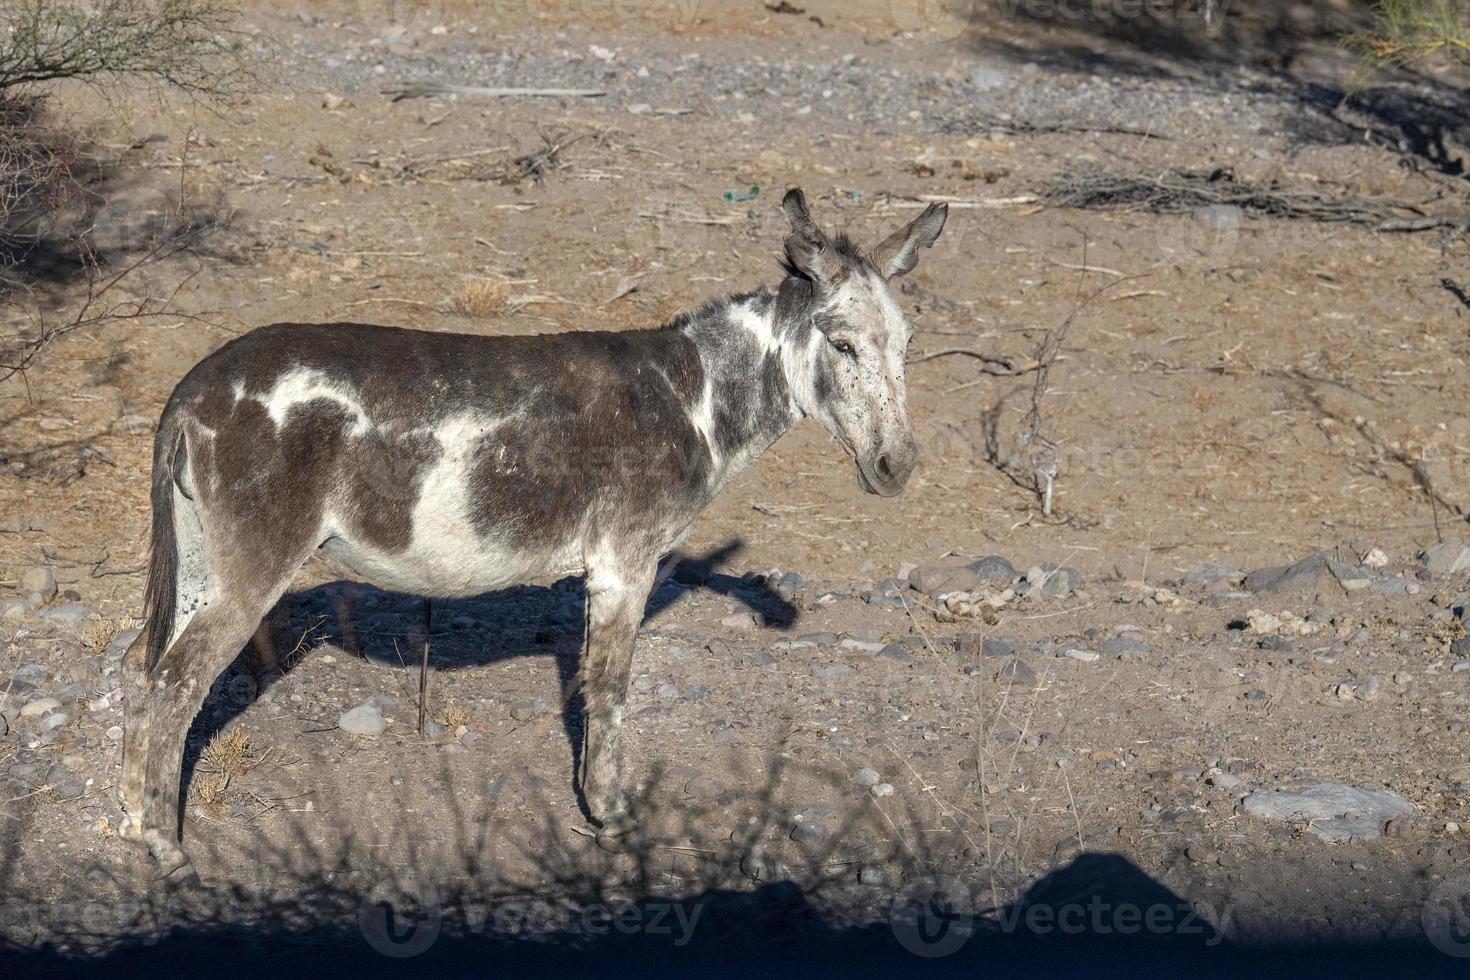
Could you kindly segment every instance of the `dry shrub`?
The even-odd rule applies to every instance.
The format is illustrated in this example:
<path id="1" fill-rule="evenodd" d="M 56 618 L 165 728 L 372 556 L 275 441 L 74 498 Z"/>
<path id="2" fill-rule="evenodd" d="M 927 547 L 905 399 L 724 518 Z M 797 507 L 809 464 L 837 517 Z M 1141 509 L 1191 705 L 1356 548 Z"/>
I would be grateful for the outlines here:
<path id="1" fill-rule="evenodd" d="M 504 284 L 482 279 L 467 279 L 450 299 L 450 308 L 459 315 L 474 318 L 485 318 L 496 314 L 503 310 L 509 297 L 508 287 Z"/>
<path id="2" fill-rule="evenodd" d="M 257 761 L 251 743 L 249 734 L 242 729 L 238 728 L 216 734 L 206 745 L 199 756 L 199 768 L 228 779 L 243 774 L 253 768 Z"/>
<path id="3" fill-rule="evenodd" d="M 89 621 L 80 633 L 80 638 L 84 648 L 93 653 L 102 652 L 117 633 L 117 623 L 109 619 L 102 618 Z"/>
<path id="4" fill-rule="evenodd" d="M 455 731 L 461 726 L 468 726 L 470 719 L 468 712 L 459 705 L 455 704 L 448 707 L 446 714 L 446 719 L 445 723 L 447 727 L 451 732 Z"/>
<path id="5" fill-rule="evenodd" d="M 192 793 L 197 803 L 216 816 L 223 812 L 230 778 L 220 773 L 209 773 L 197 776 L 192 782 Z"/>

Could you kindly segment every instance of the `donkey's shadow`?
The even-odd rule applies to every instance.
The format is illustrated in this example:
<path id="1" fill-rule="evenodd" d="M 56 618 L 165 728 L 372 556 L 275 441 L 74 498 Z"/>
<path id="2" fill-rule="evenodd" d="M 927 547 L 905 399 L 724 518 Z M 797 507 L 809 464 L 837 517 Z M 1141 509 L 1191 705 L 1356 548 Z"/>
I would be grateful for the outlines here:
<path id="1" fill-rule="evenodd" d="M 399 684 L 417 707 L 418 675 L 427 630 L 433 672 L 488 665 L 513 658 L 544 656 L 555 660 L 561 694 L 561 718 L 571 751 L 572 772 L 579 771 L 584 732 L 585 705 L 577 684 L 584 637 L 585 591 L 582 577 L 569 577 L 549 586 L 521 586 L 477 597 L 426 602 L 421 597 L 383 591 L 355 581 L 342 580 L 286 595 L 269 614 L 255 640 L 215 684 L 190 731 L 184 761 L 186 785 L 202 746 L 276 681 L 288 673 L 319 645 L 334 645 L 377 666 L 397 672 Z M 760 577 L 728 575 L 717 570 L 744 547 L 737 538 L 700 556 L 672 556 L 661 564 L 656 585 L 646 604 L 644 625 L 702 588 L 742 601 L 765 625 L 786 631 L 796 623 L 800 612 Z M 585 813 L 586 804 L 578 785 L 577 798 Z"/>

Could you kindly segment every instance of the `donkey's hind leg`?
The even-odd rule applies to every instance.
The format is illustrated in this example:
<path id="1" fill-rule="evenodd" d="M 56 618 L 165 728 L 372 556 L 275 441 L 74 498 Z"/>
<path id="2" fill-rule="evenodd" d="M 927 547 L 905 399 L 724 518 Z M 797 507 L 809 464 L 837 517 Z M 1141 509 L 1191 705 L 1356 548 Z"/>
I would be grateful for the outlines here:
<path id="1" fill-rule="evenodd" d="M 188 731 L 213 682 L 243 648 L 284 589 L 289 577 L 276 587 L 226 590 L 222 597 L 199 610 L 149 674 L 143 721 L 146 743 L 146 761 L 142 789 L 142 837 L 158 863 L 159 878 L 192 878 L 192 868 L 180 845 L 180 785 L 183 751 Z"/>

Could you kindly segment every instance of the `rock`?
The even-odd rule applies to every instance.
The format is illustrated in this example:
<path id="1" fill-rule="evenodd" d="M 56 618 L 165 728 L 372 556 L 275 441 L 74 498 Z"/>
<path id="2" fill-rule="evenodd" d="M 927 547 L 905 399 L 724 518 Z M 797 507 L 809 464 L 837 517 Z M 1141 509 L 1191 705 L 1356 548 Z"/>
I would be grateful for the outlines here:
<path id="1" fill-rule="evenodd" d="M 1380 836 L 1386 824 L 1394 818 L 1410 815 L 1413 809 L 1407 801 L 1391 791 L 1354 787 L 1341 784 L 1318 784 L 1295 792 L 1257 791 L 1247 796 L 1241 805 L 1246 813 L 1264 819 L 1279 821 L 1307 821 L 1309 830 L 1322 840 L 1333 842 L 1373 839 Z"/>
<path id="2" fill-rule="evenodd" d="M 8 721 L 4 715 L 0 715 L 0 737 L 3 737 L 7 735 L 9 731 L 9 725 Z"/>
<path id="3" fill-rule="evenodd" d="M 56 710 L 62 706 L 62 702 L 55 698 L 46 697 L 33 700 L 27 703 L 21 708 L 19 713 L 21 718 L 39 717 Z"/>
<path id="4" fill-rule="evenodd" d="M 12 598 L 0 603 L 0 620 L 10 620 L 23 618 L 29 609 L 24 598 Z"/>
<path id="5" fill-rule="evenodd" d="M 755 625 L 755 619 L 752 613 L 737 613 L 725 617 L 720 620 L 720 624 L 726 628 L 735 629 L 749 629 Z"/>
<path id="6" fill-rule="evenodd" d="M 1100 655 L 1122 657 L 1152 653 L 1152 649 L 1146 642 L 1123 636 L 1111 638 L 1100 645 L 1099 650 Z"/>
<path id="7" fill-rule="evenodd" d="M 824 840 L 828 834 L 828 830 L 823 823 L 813 820 L 799 820 L 795 824 L 790 835 L 791 839 L 799 843 L 815 843 Z"/>
<path id="8" fill-rule="evenodd" d="M 1215 564 L 1208 564 L 1195 569 L 1185 576 L 1184 583 L 1188 585 L 1204 587 L 1223 580 L 1232 584 L 1237 583 L 1245 577 L 1245 572 L 1234 567 Z"/>
<path id="9" fill-rule="evenodd" d="M 1094 662 L 1100 659 L 1100 654 L 1097 652 L 1079 648 L 1067 648 L 1062 652 L 1064 657 L 1076 660 L 1082 662 Z"/>
<path id="10" fill-rule="evenodd" d="M 829 677 L 843 675 L 851 673 L 852 668 L 844 664 L 833 664 L 820 668 L 816 673 L 820 676 L 825 676 Z"/>
<path id="11" fill-rule="evenodd" d="M 1009 84 L 1010 76 L 1008 72 L 1002 69 L 988 66 L 977 66 L 971 69 L 969 76 L 970 83 L 977 89 L 988 90 L 1002 88 Z"/>
<path id="12" fill-rule="evenodd" d="M 854 782 L 858 785 L 864 787 L 871 787 L 876 785 L 881 782 L 881 776 L 877 771 L 871 768 L 865 767 L 857 772 L 854 777 Z"/>
<path id="13" fill-rule="evenodd" d="M 1196 209 L 1193 214 L 1195 220 L 1209 229 L 1219 231 L 1236 231 L 1242 226 L 1245 214 L 1239 206 L 1231 204 L 1209 204 Z"/>
<path id="14" fill-rule="evenodd" d="M 1074 569 L 1066 567 L 1043 569 L 1044 574 L 1041 580 L 1041 590 L 1044 595 L 1057 598 L 1065 597 L 1083 589 L 1084 583 L 1082 576 Z"/>
<path id="15" fill-rule="evenodd" d="M 26 597 L 28 603 L 34 608 L 48 602 L 57 595 L 58 588 L 52 569 L 48 566 L 34 566 L 23 570 L 19 575 L 17 592 Z"/>
<path id="16" fill-rule="evenodd" d="M 894 795 L 895 789 L 890 783 L 879 783 L 870 788 L 871 795 L 876 798 L 881 798 Z"/>
<path id="17" fill-rule="evenodd" d="M 1015 654 L 1021 642 L 1018 637 L 990 637 L 982 641 L 981 648 L 981 654 L 985 657 L 1009 657 Z"/>
<path id="18" fill-rule="evenodd" d="M 103 653 L 104 661 L 110 663 L 120 661 L 127 650 L 142 632 L 141 628 L 131 628 L 118 632 L 108 644 Z"/>
<path id="19" fill-rule="evenodd" d="M 83 782 L 76 780 L 70 780 L 54 786 L 52 792 L 55 798 L 63 800 L 77 799 L 85 794 L 85 786 Z"/>
<path id="20" fill-rule="evenodd" d="M 435 738 L 442 737 L 448 734 L 448 726 L 441 723 L 432 721 L 426 721 L 424 728 L 424 736 Z"/>
<path id="21" fill-rule="evenodd" d="M 949 593 L 974 591 L 980 581 L 976 573 L 969 566 L 951 566 L 923 565 L 912 570 L 908 579 L 911 588 L 932 598 Z"/>
<path id="22" fill-rule="evenodd" d="M 994 555 L 984 557 L 966 566 L 976 576 L 977 580 L 983 583 L 999 583 L 1008 585 L 1015 579 L 1016 573 L 1012 563 L 1003 557 Z"/>
<path id="23" fill-rule="evenodd" d="M 513 704 L 510 712 L 513 719 L 519 721 L 531 721 L 547 713 L 550 709 L 549 705 L 544 699 L 537 698 L 533 699 L 520 699 Z"/>
<path id="24" fill-rule="evenodd" d="M 1205 864 L 1213 864 L 1218 863 L 1219 859 L 1218 853 L 1203 845 L 1195 844 L 1186 848 L 1186 856 L 1193 862 Z"/>
<path id="25" fill-rule="evenodd" d="M 1470 568 L 1470 546 L 1459 542 L 1444 542 L 1432 546 L 1425 554 L 1424 563 L 1431 576 L 1438 578 L 1445 577 Z"/>
<path id="26" fill-rule="evenodd" d="M 998 675 L 999 681 L 1015 685 L 1032 686 L 1037 682 L 1037 678 L 1032 668 L 1020 659 L 1013 659 L 1001 668 Z"/>
<path id="27" fill-rule="evenodd" d="M 767 882 L 775 882 L 788 877 L 787 870 L 780 860 L 763 848 L 758 846 L 750 849 L 743 854 L 740 860 L 740 868 L 750 879 Z"/>
<path id="28" fill-rule="evenodd" d="M 1320 553 L 1308 556 L 1292 565 L 1267 568 L 1255 571 L 1246 576 L 1243 587 L 1250 593 L 1271 592 L 1306 592 L 1319 590 L 1336 581 L 1329 569 L 1327 557 Z"/>
<path id="29" fill-rule="evenodd" d="M 865 865 L 859 872 L 858 878 L 859 884 L 873 886 L 884 886 L 887 882 L 887 877 L 882 867 L 874 865 Z"/>
<path id="30" fill-rule="evenodd" d="M 75 627 L 80 625 L 90 617 L 90 610 L 78 603 L 67 603 L 50 609 L 44 610 L 41 614 L 41 619 L 48 624 Z"/>
<path id="31" fill-rule="evenodd" d="M 1373 580 L 1372 575 L 1363 567 L 1350 565 L 1330 559 L 1326 562 L 1329 569 L 1345 591 L 1350 592 L 1360 591 L 1369 587 Z"/>
<path id="32" fill-rule="evenodd" d="M 366 736 L 379 736 L 386 730 L 386 723 L 381 710 L 374 704 L 361 704 L 343 713 L 339 718 L 338 727 L 347 734 Z"/>
<path id="33" fill-rule="evenodd" d="M 839 647 L 848 650 L 876 655 L 882 652 L 887 645 L 880 641 L 869 641 L 849 637 L 840 641 Z"/>

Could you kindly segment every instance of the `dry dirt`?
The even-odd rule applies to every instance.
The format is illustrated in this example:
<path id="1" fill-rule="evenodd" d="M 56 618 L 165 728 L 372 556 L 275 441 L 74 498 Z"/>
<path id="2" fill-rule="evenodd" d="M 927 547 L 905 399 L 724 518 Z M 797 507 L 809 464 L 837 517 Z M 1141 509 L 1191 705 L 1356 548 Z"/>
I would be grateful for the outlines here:
<path id="1" fill-rule="evenodd" d="M 1466 239 L 1450 229 L 1405 234 L 1345 223 L 1045 208 L 1036 195 L 1061 178 L 1218 170 L 1296 191 L 1465 211 L 1463 178 L 1391 139 L 1395 118 L 1332 99 L 1349 67 L 1328 42 L 1306 47 L 1289 68 L 1174 58 L 1037 22 L 985 18 L 965 36 L 906 20 L 910 4 L 809 2 L 803 15 L 743 2 L 626 6 L 529 3 L 460 7 L 329 3 L 307 18 L 266 4 L 247 11 L 267 67 L 259 89 L 223 113 L 151 93 L 60 91 L 56 100 L 118 163 L 96 235 L 119 263 L 159 213 L 179 208 L 220 224 L 199 246 L 125 280 L 130 295 L 173 295 L 174 316 L 69 334 L 0 392 L 0 599 L 15 597 L 26 568 L 50 566 L 63 593 L 38 610 L 14 602 L 1 639 L 3 938 L 22 948 L 106 949 L 148 934 L 209 935 L 226 920 L 349 924 L 341 943 L 369 948 L 354 919 L 363 893 L 411 873 L 439 890 L 445 935 L 481 934 L 487 907 L 713 895 L 733 923 L 800 921 L 892 951 L 914 932 L 889 914 L 935 880 L 974 915 L 975 938 L 943 963 L 989 948 L 1020 895 L 1044 906 L 1073 870 L 1113 908 L 1135 892 L 1191 910 L 1233 949 L 1273 943 L 1379 943 L 1447 971 L 1456 961 L 1431 949 L 1466 939 L 1431 914 L 1464 871 L 1470 671 L 1456 668 L 1466 570 L 1433 578 L 1421 553 L 1469 536 Z M 482 334 L 651 326 L 710 297 L 774 281 L 784 224 L 776 204 L 787 185 L 803 185 L 820 220 L 871 241 L 933 197 L 953 201 L 949 228 L 902 290 L 917 335 L 909 383 L 922 466 L 900 499 L 865 497 L 836 443 L 810 423 L 791 433 L 708 509 L 684 551 L 719 558 L 713 575 L 685 567 L 656 595 L 635 663 L 624 752 L 648 821 L 628 854 L 607 854 L 589 838 L 571 786 L 568 724 L 556 707 L 580 637 L 577 584 L 551 583 L 435 609 L 430 713 L 444 733 L 416 734 L 419 601 L 349 584 L 328 560 L 312 561 L 275 619 L 275 655 L 287 669 L 256 684 L 241 664 L 222 677 L 195 728 L 191 758 L 217 732 L 248 734 L 233 764 L 194 766 L 184 836 L 212 896 L 179 904 L 150 890 L 144 856 L 117 838 L 116 634 L 140 614 L 152 424 L 173 383 L 198 359 L 238 332 L 273 321 L 359 320 Z M 936 598 L 908 588 L 882 602 L 883 580 L 916 565 L 958 565 L 986 555 L 1080 572 L 1081 585 L 956 622 Z M 1304 822 L 1271 823 L 1241 811 L 1246 794 L 1322 783 L 1392 790 L 1414 807 L 1381 838 L 1328 844 Z M 1041 403 L 1042 434 L 1062 448 L 1052 516 L 1021 486 L 1036 350 L 1074 314 Z M 422 81 L 606 88 L 603 98 L 390 98 L 382 89 Z M 1288 591 L 1242 590 L 1242 573 L 1325 551 L 1357 570 L 1370 586 L 1346 593 L 1330 570 Z M 59 283 L 0 309 L 12 329 L 74 309 L 79 285 Z M 539 925 L 493 918 L 494 936 L 579 933 L 576 915 L 546 911 Z M 373 698 L 389 723 L 376 739 L 340 732 L 338 714 Z M 72 717 L 49 732 L 20 706 L 71 686 Z M 1310 617 L 1303 636 L 1240 629 L 1253 610 Z M 1374 90 L 1361 104 L 1451 98 L 1439 87 Z M 1019 376 L 985 374 L 955 348 L 1007 359 Z M 868 767 L 893 791 L 881 797 L 854 780 Z"/>

